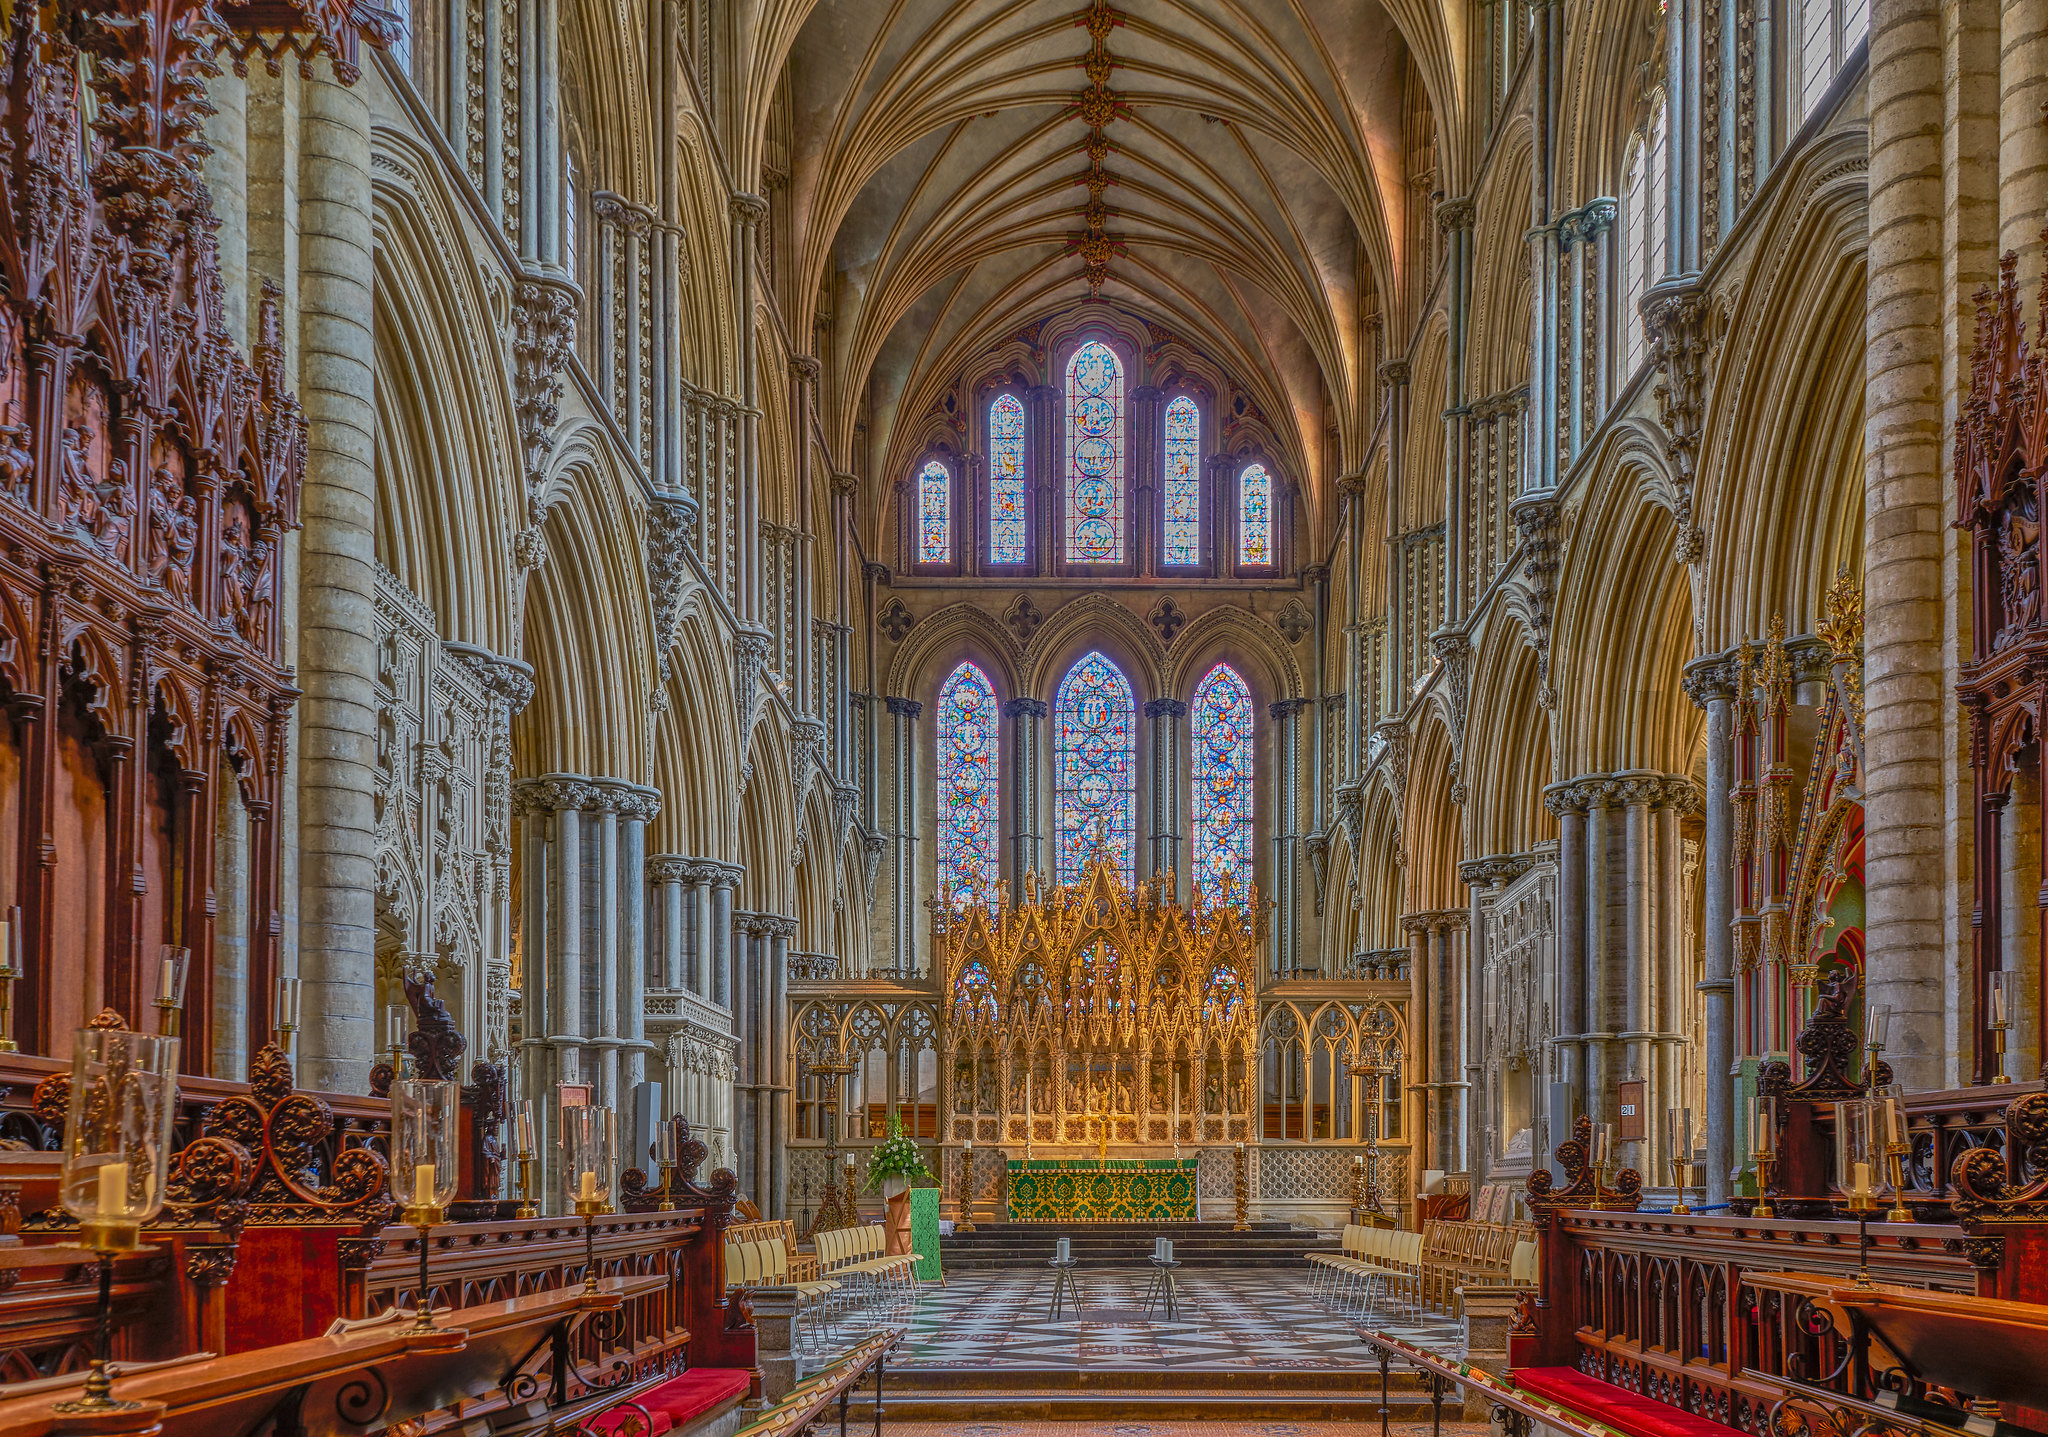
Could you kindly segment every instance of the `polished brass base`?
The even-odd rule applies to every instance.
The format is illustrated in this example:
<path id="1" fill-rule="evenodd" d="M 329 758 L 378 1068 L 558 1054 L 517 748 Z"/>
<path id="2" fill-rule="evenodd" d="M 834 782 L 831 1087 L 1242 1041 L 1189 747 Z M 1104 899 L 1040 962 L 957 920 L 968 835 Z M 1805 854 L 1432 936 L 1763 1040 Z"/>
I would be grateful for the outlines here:
<path id="1" fill-rule="evenodd" d="M 80 1221 L 80 1244 L 101 1253 L 118 1254 L 139 1251 L 143 1245 L 141 1238 L 141 1223 L 135 1219 L 88 1218 Z"/>
<path id="2" fill-rule="evenodd" d="M 446 1221 L 444 1209 L 436 1204 L 415 1204 L 404 1207 L 401 1212 L 400 1221 L 406 1225 L 424 1229 L 441 1225 Z"/>
<path id="3" fill-rule="evenodd" d="M 1752 1207 L 1751 1218 L 1771 1219 L 1776 1217 L 1775 1208 L 1768 1203 L 1760 1202 Z"/>
<path id="4" fill-rule="evenodd" d="M 111 1398 L 111 1379 L 104 1360 L 96 1358 L 92 1361 L 82 1397 L 53 1405 L 50 1411 L 66 1415 L 105 1413 L 139 1410 L 144 1404 L 140 1402 Z"/>

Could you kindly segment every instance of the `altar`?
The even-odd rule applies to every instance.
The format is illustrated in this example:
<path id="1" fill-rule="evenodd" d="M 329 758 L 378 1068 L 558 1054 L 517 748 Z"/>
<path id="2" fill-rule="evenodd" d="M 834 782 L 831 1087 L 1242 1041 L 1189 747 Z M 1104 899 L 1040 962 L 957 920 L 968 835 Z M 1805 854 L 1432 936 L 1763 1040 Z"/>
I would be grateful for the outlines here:
<path id="1" fill-rule="evenodd" d="M 1015 1222 L 1125 1223 L 1193 1222 L 1198 1219 L 1196 1172 L 1198 1157 L 1175 1159 L 1011 1159 L 1008 1163 L 1007 1220 Z"/>

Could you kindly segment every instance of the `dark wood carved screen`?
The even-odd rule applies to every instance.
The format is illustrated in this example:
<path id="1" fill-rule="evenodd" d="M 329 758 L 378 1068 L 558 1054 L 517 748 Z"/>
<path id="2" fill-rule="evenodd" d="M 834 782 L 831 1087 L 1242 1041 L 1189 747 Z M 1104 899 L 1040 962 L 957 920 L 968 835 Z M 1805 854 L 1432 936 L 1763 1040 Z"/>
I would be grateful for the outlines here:
<path id="1" fill-rule="evenodd" d="M 2016 255 L 2005 255 L 1997 290 L 1980 292 L 1970 391 L 1956 435 L 1957 525 L 1971 536 L 1972 638 L 1970 661 L 1959 670 L 1958 697 L 1969 716 L 1974 789 L 1975 891 L 1975 1082 L 1993 1079 L 1994 1048 L 1990 1032 L 1990 974 L 2015 963 L 2041 964 L 2042 954 L 2015 954 L 2003 929 L 2001 820 L 2014 795 L 2014 776 L 2024 767 L 2039 778 L 2044 698 L 2048 700 L 2048 615 L 2043 614 L 2044 571 L 2041 538 L 2044 469 L 2048 469 L 2048 410 L 2044 410 L 2043 342 L 2048 331 L 2039 331 L 2030 346 L 2016 276 Z M 2034 307 L 2048 323 L 2048 289 Z"/>
<path id="2" fill-rule="evenodd" d="M 240 984 L 249 1027 L 235 1047 L 252 1054 L 268 1039 L 268 1001 L 278 959 L 279 802 L 287 716 L 297 694 L 280 660 L 281 548 L 297 521 L 305 452 L 305 421 L 284 384 L 277 292 L 266 284 L 250 364 L 227 332 L 211 202 L 200 180 L 206 77 L 229 38 L 211 8 L 194 0 L 14 6 L 0 42 L 0 613 L 0 689 L 10 721 L 0 733 L 0 904 L 20 904 L 26 970 L 17 994 L 17 1038 L 25 1051 L 62 1054 L 72 1031 L 103 1006 L 143 1013 L 160 946 L 193 950 L 185 1023 L 187 1071 L 212 1068 L 216 982 Z M 234 868 L 233 933 L 220 933 L 216 857 L 225 852 Z M 223 946 L 234 956 L 229 980 L 214 960 Z"/>

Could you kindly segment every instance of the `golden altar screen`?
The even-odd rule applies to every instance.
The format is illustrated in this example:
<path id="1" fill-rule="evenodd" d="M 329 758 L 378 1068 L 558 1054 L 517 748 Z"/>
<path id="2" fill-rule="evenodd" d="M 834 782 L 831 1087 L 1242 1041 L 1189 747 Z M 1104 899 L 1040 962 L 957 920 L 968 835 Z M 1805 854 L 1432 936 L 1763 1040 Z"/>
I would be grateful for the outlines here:
<path id="1" fill-rule="evenodd" d="M 1259 940 L 1255 889 L 1240 902 L 1180 904 L 1161 879 L 1128 890 L 1112 864 L 1089 863 L 1077 885 L 1043 885 L 1027 874 L 1021 902 L 999 889 L 994 904 L 941 907 L 934 942 L 943 983 L 940 1048 L 952 1080 L 941 1140 L 1000 1145 L 1014 1154 L 1139 1157 L 1139 1151 L 1253 1139 L 1256 1017 L 1252 976 Z"/>

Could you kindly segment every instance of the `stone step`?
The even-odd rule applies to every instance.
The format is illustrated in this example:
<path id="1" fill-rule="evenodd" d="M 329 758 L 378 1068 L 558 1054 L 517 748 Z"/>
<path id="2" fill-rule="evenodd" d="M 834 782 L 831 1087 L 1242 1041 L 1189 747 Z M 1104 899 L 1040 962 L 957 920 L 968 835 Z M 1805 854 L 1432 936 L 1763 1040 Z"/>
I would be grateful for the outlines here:
<path id="1" fill-rule="evenodd" d="M 884 1402 L 888 1416 L 904 1420 L 946 1421 L 973 1418 L 1005 1420 L 1082 1421 L 1123 1417 L 1232 1421 L 1279 1420 L 1377 1422 L 1382 1401 L 1378 1371 L 1272 1371 L 1253 1369 L 1192 1369 L 1136 1370 L 892 1368 L 888 1372 Z M 1396 1371 L 1388 1384 L 1387 1408 L 1391 1421 L 1419 1421 L 1430 1416 L 1429 1402 L 1414 1374 Z"/>

